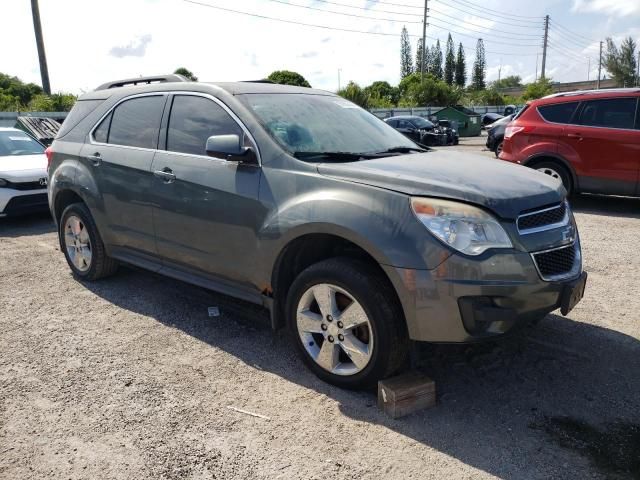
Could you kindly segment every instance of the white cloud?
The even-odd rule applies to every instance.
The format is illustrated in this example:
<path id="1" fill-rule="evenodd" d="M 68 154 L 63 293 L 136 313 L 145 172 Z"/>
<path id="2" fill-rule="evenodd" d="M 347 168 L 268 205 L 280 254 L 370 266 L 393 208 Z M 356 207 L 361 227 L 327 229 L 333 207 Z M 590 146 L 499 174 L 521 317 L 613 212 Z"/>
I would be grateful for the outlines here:
<path id="1" fill-rule="evenodd" d="M 145 55 L 147 46 L 151 41 L 153 37 L 149 34 L 147 34 L 142 36 L 135 39 L 124 46 L 113 46 L 109 52 L 110 55 L 118 58 L 122 58 L 127 56 L 142 57 Z"/>
<path id="2" fill-rule="evenodd" d="M 629 15 L 640 14 L 640 0 L 575 0 L 572 9 L 575 12 L 597 12 L 619 16 L 625 16 Z"/>

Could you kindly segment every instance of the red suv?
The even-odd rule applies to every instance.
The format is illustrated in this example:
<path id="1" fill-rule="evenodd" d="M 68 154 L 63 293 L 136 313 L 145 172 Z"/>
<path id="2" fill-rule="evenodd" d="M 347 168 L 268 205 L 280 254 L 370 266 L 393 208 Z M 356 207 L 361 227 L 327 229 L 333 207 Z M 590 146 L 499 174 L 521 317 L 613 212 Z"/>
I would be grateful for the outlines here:
<path id="1" fill-rule="evenodd" d="M 561 180 L 569 193 L 584 192 L 636 196 L 640 194 L 640 88 L 602 90 L 560 93 L 529 102 L 506 128 L 501 159 L 534 168 Z"/>

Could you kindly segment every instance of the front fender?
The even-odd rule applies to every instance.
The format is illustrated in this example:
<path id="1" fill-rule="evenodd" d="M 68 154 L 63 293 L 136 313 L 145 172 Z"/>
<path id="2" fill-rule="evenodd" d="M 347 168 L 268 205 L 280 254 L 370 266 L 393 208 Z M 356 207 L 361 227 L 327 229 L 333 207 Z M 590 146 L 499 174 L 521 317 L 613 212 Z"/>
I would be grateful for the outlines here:
<path id="1" fill-rule="evenodd" d="M 262 243 L 268 246 L 267 258 L 271 259 L 271 272 L 280 253 L 292 241 L 307 234 L 328 234 L 343 238 L 364 249 L 380 264 L 406 268 L 423 269 L 433 269 L 451 254 L 441 246 L 415 217 L 410 208 L 408 195 L 368 186 L 333 180 L 323 180 L 329 183 L 339 182 L 340 186 L 334 186 L 295 196 L 282 203 L 266 220 L 259 234 Z"/>

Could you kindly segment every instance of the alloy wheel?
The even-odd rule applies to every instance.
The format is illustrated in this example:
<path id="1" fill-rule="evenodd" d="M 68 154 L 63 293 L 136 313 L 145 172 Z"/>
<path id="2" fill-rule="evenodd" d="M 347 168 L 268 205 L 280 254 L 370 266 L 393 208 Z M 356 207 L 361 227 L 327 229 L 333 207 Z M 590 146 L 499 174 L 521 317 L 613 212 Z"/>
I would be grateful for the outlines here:
<path id="1" fill-rule="evenodd" d="M 369 318 L 360 303 L 346 290 L 335 285 L 323 283 L 309 287 L 301 297 L 296 310 L 296 323 L 299 336 L 308 355 L 324 370 L 337 375 L 347 376 L 356 374 L 364 369 L 370 362 L 374 346 L 373 330 Z"/>
<path id="2" fill-rule="evenodd" d="M 86 272 L 91 268 L 92 254 L 91 243 L 88 231 L 83 221 L 77 215 L 71 215 L 66 220 L 64 228 L 64 241 L 67 254 L 72 264 L 81 272 Z"/>
<path id="3" fill-rule="evenodd" d="M 562 182 L 562 178 L 559 173 L 559 172 L 552 168 L 548 167 L 542 167 L 537 169 L 538 171 L 550 176 L 553 178 L 557 179 L 558 181 Z"/>

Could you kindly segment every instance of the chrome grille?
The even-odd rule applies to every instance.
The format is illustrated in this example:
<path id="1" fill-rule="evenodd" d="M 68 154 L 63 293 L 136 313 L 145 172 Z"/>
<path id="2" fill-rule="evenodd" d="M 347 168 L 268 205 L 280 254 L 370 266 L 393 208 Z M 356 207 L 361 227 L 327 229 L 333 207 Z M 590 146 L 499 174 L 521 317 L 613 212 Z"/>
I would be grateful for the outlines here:
<path id="1" fill-rule="evenodd" d="M 566 225 L 569 219 L 569 209 L 567 203 L 563 202 L 561 204 L 551 207 L 528 213 L 521 214 L 517 220 L 517 225 L 518 231 L 522 234 L 527 234 L 547 230 L 561 226 Z"/>

